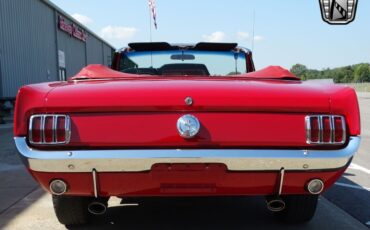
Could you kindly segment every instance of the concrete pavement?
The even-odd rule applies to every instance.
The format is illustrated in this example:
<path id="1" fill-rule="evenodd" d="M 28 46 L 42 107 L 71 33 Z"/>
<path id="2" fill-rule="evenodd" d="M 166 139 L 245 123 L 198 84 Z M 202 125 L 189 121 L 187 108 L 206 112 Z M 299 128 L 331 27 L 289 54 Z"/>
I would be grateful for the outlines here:
<path id="1" fill-rule="evenodd" d="M 365 224 L 370 221 L 370 93 L 358 93 L 361 116 L 361 127 L 362 131 L 361 135 L 362 139 L 360 148 L 358 152 L 355 156 L 350 167 L 332 188 L 324 194 L 327 199 Z"/>
<path id="2" fill-rule="evenodd" d="M 22 164 L 19 159 L 14 144 L 12 132 L 12 124 L 6 124 L 4 125 L 0 125 L 0 192 L 0 215 L 11 206 L 16 203 L 22 199 L 27 195 L 39 187 Z"/>
<path id="3" fill-rule="evenodd" d="M 296 229 L 301 230 L 311 229 L 322 230 L 326 229 L 347 230 L 368 230 L 365 226 L 345 212 L 323 198 L 320 199 L 316 215 L 312 221 L 303 225 L 284 224 L 275 220 L 270 212 L 266 210 L 264 199 L 259 197 L 241 198 L 224 198 L 165 198 L 135 199 L 140 204 L 137 206 L 109 207 L 107 215 L 95 217 L 91 225 L 71 229 L 146 229 L 160 229 L 164 230 L 181 229 L 268 229 L 283 230 Z M 53 230 L 65 229 L 65 226 L 59 224 L 53 212 L 51 204 L 51 196 L 38 189 L 24 198 L 24 199 L 0 215 L 0 229 L 8 230 L 39 229 L 55 229 Z M 119 201 L 115 199 L 109 205 L 119 205 Z"/>

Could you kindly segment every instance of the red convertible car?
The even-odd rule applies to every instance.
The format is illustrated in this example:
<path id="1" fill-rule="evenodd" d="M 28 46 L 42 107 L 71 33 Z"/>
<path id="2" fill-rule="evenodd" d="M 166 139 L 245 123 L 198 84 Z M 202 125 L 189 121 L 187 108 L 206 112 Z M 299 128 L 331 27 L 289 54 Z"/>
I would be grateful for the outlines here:
<path id="1" fill-rule="evenodd" d="M 331 186 L 345 172 L 360 144 L 360 124 L 359 109 L 356 94 L 351 88 L 333 84 L 322 84 L 312 81 L 303 81 L 282 67 L 272 66 L 255 72 L 251 51 L 231 43 L 172 44 L 159 42 L 155 43 L 131 43 L 128 47 L 117 52 L 111 69 L 100 65 L 90 65 L 66 82 L 54 82 L 24 86 L 19 91 L 16 103 L 14 133 L 16 146 L 30 172 L 43 188 L 53 194 L 53 203 L 57 217 L 62 224 L 73 225 L 87 223 L 91 214 L 103 214 L 106 210 L 109 197 L 184 196 L 239 196 L 258 195 L 266 197 L 267 207 L 281 219 L 291 222 L 308 222 L 314 215 L 319 195 Z"/>

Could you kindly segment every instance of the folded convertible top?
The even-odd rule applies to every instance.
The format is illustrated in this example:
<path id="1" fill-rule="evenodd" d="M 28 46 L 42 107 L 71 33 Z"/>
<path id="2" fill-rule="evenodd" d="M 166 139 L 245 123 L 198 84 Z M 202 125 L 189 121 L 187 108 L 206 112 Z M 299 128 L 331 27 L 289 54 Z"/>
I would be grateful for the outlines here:
<path id="1" fill-rule="evenodd" d="M 158 77 L 154 75 L 142 75 L 123 73 L 112 69 L 103 65 L 97 64 L 92 64 L 94 65 L 89 65 L 83 68 L 79 73 L 69 79 L 72 80 L 95 79 L 106 79 L 127 78 L 150 77 Z M 224 76 L 227 77 L 249 78 L 258 79 L 273 79 L 296 80 L 301 80 L 299 78 L 289 71 L 279 66 L 269 66 L 257 71 L 238 75 Z M 184 77 L 182 76 L 176 76 L 179 77 Z M 165 77 L 168 78 L 168 76 Z"/>

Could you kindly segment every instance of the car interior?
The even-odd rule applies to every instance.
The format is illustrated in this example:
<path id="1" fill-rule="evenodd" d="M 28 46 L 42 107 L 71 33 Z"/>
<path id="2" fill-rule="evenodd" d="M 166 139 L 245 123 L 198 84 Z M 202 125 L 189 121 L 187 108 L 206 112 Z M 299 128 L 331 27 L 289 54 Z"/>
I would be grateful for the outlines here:
<path id="1" fill-rule="evenodd" d="M 204 64 L 196 64 L 183 63 L 179 64 L 166 64 L 162 66 L 159 68 L 130 68 L 123 70 L 121 72 L 134 74 L 149 75 L 160 75 L 164 76 L 185 75 L 210 76 L 210 74 L 207 68 Z"/>

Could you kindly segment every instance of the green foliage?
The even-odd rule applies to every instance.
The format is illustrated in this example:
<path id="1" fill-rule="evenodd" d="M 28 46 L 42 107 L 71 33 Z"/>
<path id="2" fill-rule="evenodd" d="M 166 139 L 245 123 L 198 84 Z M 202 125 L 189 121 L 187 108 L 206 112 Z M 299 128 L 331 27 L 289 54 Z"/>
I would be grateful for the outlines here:
<path id="1" fill-rule="evenodd" d="M 342 83 L 365 82 L 370 82 L 370 63 L 363 63 L 359 64 L 330 69 L 331 68 L 327 68 L 322 70 L 309 69 L 305 66 L 301 64 L 297 64 L 293 66 L 290 71 L 294 74 L 299 77 L 303 80 L 316 79 L 333 79 L 337 83 Z"/>
<path id="2" fill-rule="evenodd" d="M 293 65 L 290 71 L 297 76 L 301 77 L 302 80 L 305 80 L 305 74 L 306 74 L 308 70 L 306 66 L 301 64 L 297 64 Z"/>
<path id="3" fill-rule="evenodd" d="M 355 68 L 354 73 L 354 81 L 357 82 L 369 82 L 370 80 L 370 69 L 368 64 L 360 64 Z"/>

